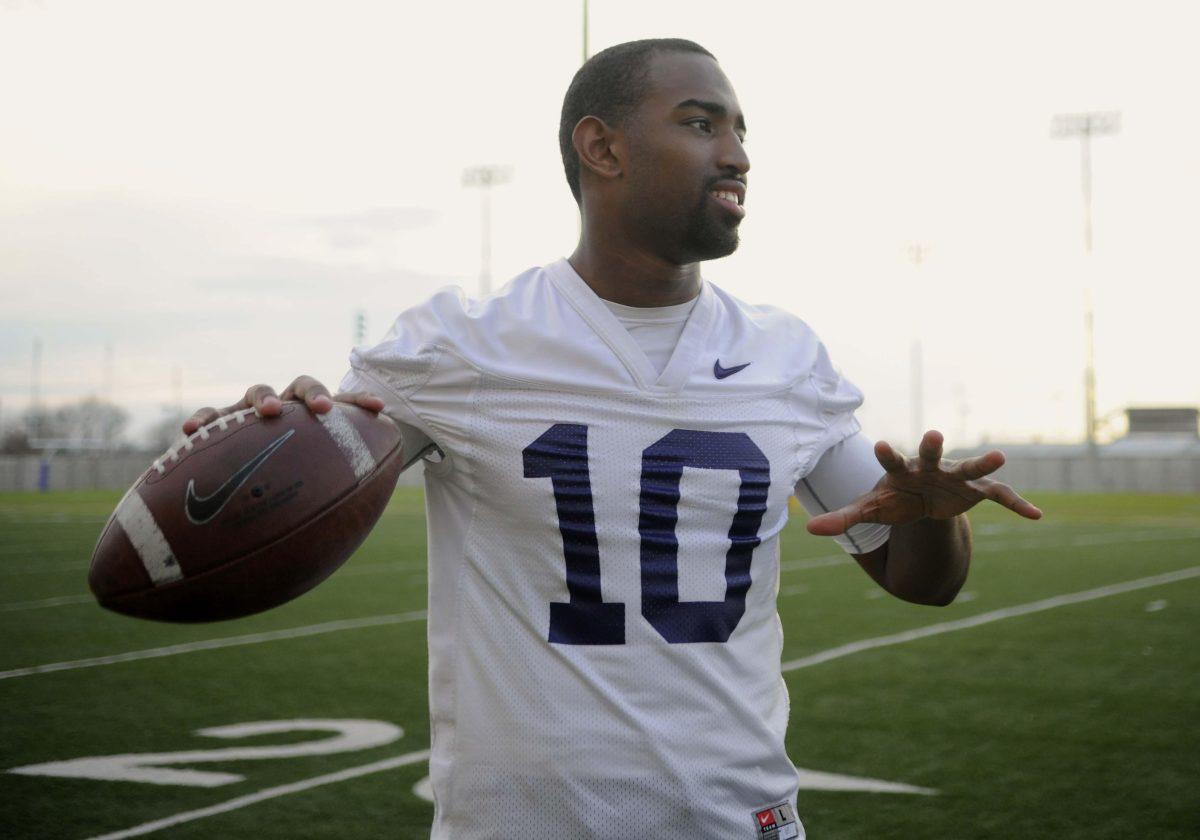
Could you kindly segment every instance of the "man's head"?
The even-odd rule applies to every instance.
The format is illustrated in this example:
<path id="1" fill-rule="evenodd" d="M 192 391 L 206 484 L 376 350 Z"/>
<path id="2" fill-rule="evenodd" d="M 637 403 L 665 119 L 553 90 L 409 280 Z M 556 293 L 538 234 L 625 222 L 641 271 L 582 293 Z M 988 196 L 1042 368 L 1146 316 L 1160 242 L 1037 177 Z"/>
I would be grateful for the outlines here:
<path id="1" fill-rule="evenodd" d="M 742 146 L 746 127 L 733 89 L 712 55 L 692 41 L 661 39 L 624 43 L 600 52 L 579 69 L 565 97 L 559 131 L 560 148 L 569 185 L 584 211 L 585 225 L 601 224 L 609 235 L 621 235 L 679 265 L 727 255 L 737 248 L 737 228 L 744 213 L 741 209 L 749 161 Z M 733 194 L 734 202 L 718 197 L 717 193 Z"/>

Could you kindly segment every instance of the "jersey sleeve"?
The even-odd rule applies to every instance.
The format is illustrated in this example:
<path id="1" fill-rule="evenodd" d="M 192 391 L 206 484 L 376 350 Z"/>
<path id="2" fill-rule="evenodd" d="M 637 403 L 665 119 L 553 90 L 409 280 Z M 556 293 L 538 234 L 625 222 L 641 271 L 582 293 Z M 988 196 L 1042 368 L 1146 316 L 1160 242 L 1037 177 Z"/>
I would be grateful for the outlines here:
<path id="1" fill-rule="evenodd" d="M 828 449 L 860 431 L 861 427 L 854 413 L 862 405 L 864 398 L 862 392 L 849 380 L 835 369 L 823 343 L 818 345 L 816 357 L 810 377 L 810 383 L 816 394 L 816 403 L 824 429 L 818 441 L 811 463 L 816 463 Z"/>
<path id="2" fill-rule="evenodd" d="M 350 368 L 341 381 L 340 389 L 344 391 L 367 391 L 380 397 L 385 403 L 384 412 L 408 430 L 422 450 L 428 449 L 431 442 L 446 455 L 457 448 L 462 422 L 469 405 L 470 383 L 464 379 L 463 367 L 452 352 L 452 339 L 456 318 L 460 320 L 465 301 L 458 289 L 447 289 L 436 294 L 428 301 L 401 314 L 377 345 L 355 347 L 350 354 Z M 406 451 L 415 451 L 406 444 Z"/>
<path id="3" fill-rule="evenodd" d="M 808 381 L 821 427 L 801 478 L 795 487 L 795 495 L 810 515 L 836 510 L 872 489 L 884 472 L 874 455 L 872 442 L 863 434 L 855 412 L 863 403 L 863 394 L 852 382 L 836 370 L 823 343 L 819 343 Z M 885 543 L 890 535 L 889 526 L 864 523 L 851 528 L 847 533 L 834 538 L 845 551 L 856 554 L 866 553 Z"/>
<path id="4" fill-rule="evenodd" d="M 795 486 L 795 495 L 810 515 L 816 515 L 840 508 L 872 489 L 883 475 L 884 470 L 875 457 L 871 441 L 862 432 L 856 432 L 832 446 L 823 453 L 812 471 Z M 848 553 L 865 554 L 884 544 L 890 536 L 890 526 L 874 523 L 860 523 L 834 539 Z"/>

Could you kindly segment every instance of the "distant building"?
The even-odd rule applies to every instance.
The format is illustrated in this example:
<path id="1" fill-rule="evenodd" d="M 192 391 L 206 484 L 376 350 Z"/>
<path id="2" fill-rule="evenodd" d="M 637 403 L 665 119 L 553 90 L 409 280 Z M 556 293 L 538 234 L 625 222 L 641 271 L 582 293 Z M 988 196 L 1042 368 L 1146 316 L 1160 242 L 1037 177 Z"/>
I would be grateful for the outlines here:
<path id="1" fill-rule="evenodd" d="M 952 458 L 967 457 L 995 449 L 1003 450 L 1008 461 L 995 476 L 1020 490 L 1099 492 L 1131 492 L 1200 493 L 1200 409 L 1193 407 L 1147 407 L 1125 409 L 1128 426 L 1125 436 L 1111 443 L 1092 448 L 1085 444 L 990 444 L 951 453 Z"/>

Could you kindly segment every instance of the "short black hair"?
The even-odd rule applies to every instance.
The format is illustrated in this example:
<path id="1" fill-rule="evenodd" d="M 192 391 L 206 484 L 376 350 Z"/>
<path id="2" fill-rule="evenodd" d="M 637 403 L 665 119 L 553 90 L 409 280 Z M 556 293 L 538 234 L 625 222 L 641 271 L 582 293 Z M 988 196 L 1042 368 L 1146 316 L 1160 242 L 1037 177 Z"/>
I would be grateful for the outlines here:
<path id="1" fill-rule="evenodd" d="M 588 59 L 576 73 L 565 95 L 559 126 L 559 142 L 566 178 L 577 203 L 581 201 L 580 178 L 580 163 L 571 138 L 575 127 L 584 116 L 595 116 L 614 126 L 621 126 L 646 95 L 650 60 L 656 53 L 667 52 L 696 53 L 716 58 L 702 46 L 686 39 L 646 39 L 623 43 L 607 48 Z"/>

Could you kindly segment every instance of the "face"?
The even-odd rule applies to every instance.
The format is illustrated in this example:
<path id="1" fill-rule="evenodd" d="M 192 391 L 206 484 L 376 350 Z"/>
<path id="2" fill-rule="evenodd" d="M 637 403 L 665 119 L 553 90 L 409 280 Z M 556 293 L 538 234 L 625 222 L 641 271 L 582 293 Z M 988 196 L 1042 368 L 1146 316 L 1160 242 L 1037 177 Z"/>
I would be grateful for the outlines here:
<path id="1" fill-rule="evenodd" d="M 731 85 L 714 60 L 704 55 L 666 52 L 652 57 L 649 76 L 649 92 L 627 124 L 628 165 L 621 211 L 633 224 L 630 233 L 678 265 L 727 256 L 738 247 L 738 228 L 744 216 L 746 177 L 750 164 L 743 145 L 746 129 L 741 109 Z"/>

